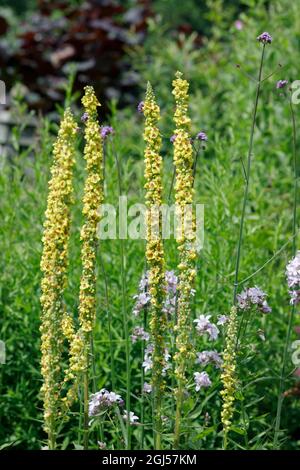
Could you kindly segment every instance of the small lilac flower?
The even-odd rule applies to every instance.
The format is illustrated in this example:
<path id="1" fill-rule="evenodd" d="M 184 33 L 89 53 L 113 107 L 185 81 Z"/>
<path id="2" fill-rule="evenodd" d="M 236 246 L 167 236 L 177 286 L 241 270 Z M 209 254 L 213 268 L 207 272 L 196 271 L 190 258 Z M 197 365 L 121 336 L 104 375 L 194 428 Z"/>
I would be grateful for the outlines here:
<path id="1" fill-rule="evenodd" d="M 202 131 L 200 132 L 196 135 L 196 140 L 200 140 L 200 141 L 204 142 L 208 141 L 208 138 L 205 132 Z"/>
<path id="2" fill-rule="evenodd" d="M 293 305 L 300 303 L 300 251 L 298 251 L 296 255 L 288 264 L 286 268 L 286 274 L 288 286 L 290 289 L 289 293 L 291 297 L 291 299 L 290 303 Z"/>
<path id="3" fill-rule="evenodd" d="M 272 42 L 272 37 L 268 32 L 264 32 L 258 36 L 257 39 L 260 42 L 264 44 L 271 44 Z"/>
<path id="4" fill-rule="evenodd" d="M 86 111 L 81 117 L 81 121 L 84 123 L 86 123 L 89 117 L 88 113 Z"/>
<path id="5" fill-rule="evenodd" d="M 129 416 L 129 420 L 130 424 L 135 425 L 136 425 L 138 420 L 139 420 L 139 417 L 134 414 L 135 413 L 130 411 Z M 124 419 L 126 422 L 128 419 L 128 414 L 127 410 L 124 410 L 123 420 Z"/>
<path id="6" fill-rule="evenodd" d="M 105 139 L 110 135 L 114 134 L 114 129 L 110 126 L 103 126 L 100 131 L 102 138 Z"/>
<path id="7" fill-rule="evenodd" d="M 131 340 L 134 344 L 137 340 L 143 340 L 148 341 L 150 337 L 149 333 L 146 332 L 143 327 L 135 327 L 131 335 Z"/>
<path id="8" fill-rule="evenodd" d="M 207 373 L 205 372 L 198 373 L 200 372 L 196 372 L 195 371 L 194 376 L 195 386 L 196 384 L 195 390 L 198 391 L 203 387 L 210 387 L 211 385 L 211 381 Z"/>
<path id="9" fill-rule="evenodd" d="M 146 382 L 145 382 L 143 386 L 143 391 L 146 393 L 151 393 L 152 391 L 152 385 Z"/>
<path id="10" fill-rule="evenodd" d="M 228 320 L 228 316 L 224 315 L 219 315 L 218 318 L 217 325 L 222 325 L 226 324 Z"/>
<path id="11" fill-rule="evenodd" d="M 197 355 L 196 363 L 205 366 L 209 364 L 214 364 L 219 369 L 222 364 L 222 360 L 218 352 L 216 351 L 201 351 L 203 352 L 198 352 Z"/>
<path id="12" fill-rule="evenodd" d="M 211 316 L 212 315 L 200 315 L 199 318 L 194 320 L 194 323 L 196 323 L 196 329 L 200 335 L 208 334 L 210 340 L 215 340 L 218 338 L 219 330 L 215 324 L 210 322 L 209 320 Z"/>
<path id="13" fill-rule="evenodd" d="M 167 285 L 167 289 L 169 292 L 176 293 L 177 284 L 178 278 L 175 274 L 174 271 L 166 271 L 165 276 L 166 281 Z"/>
<path id="14" fill-rule="evenodd" d="M 170 142 L 173 143 L 175 142 L 177 136 L 175 135 L 177 134 L 173 134 L 170 138 Z"/>
<path id="15" fill-rule="evenodd" d="M 142 114 L 144 110 L 144 102 L 142 101 L 140 102 L 139 103 L 137 107 L 137 111 Z"/>
<path id="16" fill-rule="evenodd" d="M 105 389 L 101 389 L 100 391 L 90 396 L 89 405 L 89 416 L 96 416 L 102 411 L 106 410 L 114 405 L 123 405 L 124 401 L 122 400 L 121 396 L 114 392 L 110 392 Z"/>
<path id="17" fill-rule="evenodd" d="M 288 80 L 284 80 L 286 79 L 282 80 L 279 80 L 276 85 L 277 90 L 278 89 L 282 89 L 285 88 L 288 83 Z"/>
<path id="18" fill-rule="evenodd" d="M 262 290 L 255 286 L 256 287 L 249 288 L 245 290 L 237 296 L 238 306 L 241 310 L 249 310 L 253 305 L 257 307 L 260 312 L 265 313 L 270 313 L 272 310 L 268 304 L 266 300 L 267 294 L 262 291 Z"/>
<path id="19" fill-rule="evenodd" d="M 235 28 L 240 31 L 241 30 L 243 29 L 244 25 L 244 23 L 240 20 L 236 20 L 234 23 Z"/>

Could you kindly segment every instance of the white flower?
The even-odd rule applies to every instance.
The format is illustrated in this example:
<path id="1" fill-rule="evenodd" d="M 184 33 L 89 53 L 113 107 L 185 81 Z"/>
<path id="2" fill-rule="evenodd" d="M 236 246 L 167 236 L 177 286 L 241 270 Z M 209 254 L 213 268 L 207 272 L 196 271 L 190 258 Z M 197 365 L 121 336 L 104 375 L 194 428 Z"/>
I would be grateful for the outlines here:
<path id="1" fill-rule="evenodd" d="M 200 315 L 199 318 L 194 320 L 194 323 L 196 323 L 196 329 L 200 335 L 208 334 L 210 339 L 211 340 L 215 340 L 218 338 L 219 330 L 217 326 L 209 321 L 211 316 L 212 315 Z"/>
<path id="2" fill-rule="evenodd" d="M 228 320 L 228 316 L 224 315 L 219 315 L 218 318 L 217 325 L 224 325 Z"/>
<path id="3" fill-rule="evenodd" d="M 139 417 L 134 414 L 135 413 L 130 411 L 129 416 L 130 425 L 131 424 L 137 424 L 137 422 L 139 419 Z M 124 412 L 123 418 L 126 422 L 128 419 L 128 414 L 126 409 Z"/>
<path id="4" fill-rule="evenodd" d="M 151 393 L 152 391 L 152 385 L 146 382 L 145 382 L 143 387 L 143 391 L 146 393 Z"/>

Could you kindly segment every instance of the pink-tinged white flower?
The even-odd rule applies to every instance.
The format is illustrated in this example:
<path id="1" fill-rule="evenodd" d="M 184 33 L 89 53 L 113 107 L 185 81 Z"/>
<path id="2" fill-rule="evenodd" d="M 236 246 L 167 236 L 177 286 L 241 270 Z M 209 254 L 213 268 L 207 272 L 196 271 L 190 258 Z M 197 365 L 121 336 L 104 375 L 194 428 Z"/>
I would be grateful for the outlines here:
<path id="1" fill-rule="evenodd" d="M 228 316 L 224 315 L 219 315 L 218 318 L 217 325 L 221 325 L 222 326 L 227 323 L 228 319 Z"/>
<path id="2" fill-rule="evenodd" d="M 211 315 L 200 315 L 199 318 L 194 320 L 194 323 L 196 323 L 196 329 L 198 333 L 202 336 L 203 335 L 208 334 L 210 340 L 215 340 L 217 339 L 219 334 L 219 330 L 217 326 L 213 323 L 210 322 Z"/>
<path id="3" fill-rule="evenodd" d="M 234 23 L 235 28 L 239 31 L 243 29 L 244 25 L 244 23 L 240 20 L 236 20 Z"/>
<path id="4" fill-rule="evenodd" d="M 129 418 L 130 424 L 134 425 L 138 424 L 139 417 L 134 414 L 135 413 L 130 411 L 129 416 Z M 124 419 L 126 422 L 128 419 L 128 414 L 127 410 L 124 410 L 123 420 Z"/>
<path id="5" fill-rule="evenodd" d="M 108 447 L 107 446 L 105 442 L 98 441 L 98 445 L 100 450 L 104 450 Z"/>
<path id="6" fill-rule="evenodd" d="M 150 393 L 152 392 L 152 385 L 146 382 L 145 382 L 143 386 L 143 390 L 144 392 L 149 394 Z"/>
<path id="7" fill-rule="evenodd" d="M 202 373 L 196 372 L 194 373 L 195 389 L 197 391 L 198 391 L 202 388 L 206 388 L 211 386 L 211 381 L 207 373 L 205 372 L 200 372 Z"/>

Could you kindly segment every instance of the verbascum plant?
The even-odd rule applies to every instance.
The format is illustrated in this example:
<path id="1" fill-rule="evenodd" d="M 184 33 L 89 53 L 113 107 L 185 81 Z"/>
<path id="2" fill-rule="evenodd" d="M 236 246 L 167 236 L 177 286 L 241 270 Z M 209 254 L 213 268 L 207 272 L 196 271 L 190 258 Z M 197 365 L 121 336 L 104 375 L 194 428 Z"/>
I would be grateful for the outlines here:
<path id="1" fill-rule="evenodd" d="M 165 293 L 165 269 L 163 245 L 161 230 L 161 216 L 160 209 L 162 202 L 162 158 L 160 154 L 161 146 L 161 138 L 159 129 L 157 125 L 160 118 L 160 110 L 158 106 L 150 83 L 148 82 L 145 101 L 143 107 L 145 122 L 144 139 L 146 143 L 144 154 L 145 166 L 145 177 L 146 201 L 147 207 L 146 220 L 147 234 L 146 257 L 148 265 L 149 287 L 149 292 L 151 299 L 151 311 L 150 328 L 151 336 L 154 347 L 152 359 L 153 363 L 152 372 L 152 382 L 154 401 L 154 423 L 155 449 L 161 449 L 162 423 L 162 399 L 165 385 L 164 383 L 163 372 L 165 365 L 165 341 L 164 337 L 166 328 L 166 316 L 163 312 L 163 305 Z"/>
<path id="2" fill-rule="evenodd" d="M 223 402 L 221 415 L 221 419 L 223 427 L 223 441 L 225 450 L 227 447 L 227 437 L 231 424 L 234 411 L 234 405 L 237 381 L 236 374 L 236 356 L 237 334 L 238 329 L 237 308 L 233 305 L 229 316 L 226 337 L 225 349 L 223 355 L 223 362 L 221 378 L 223 385 L 223 389 L 221 392 Z"/>
<path id="3" fill-rule="evenodd" d="M 48 436 L 48 445 L 51 450 L 56 447 L 57 430 L 61 413 L 61 385 L 63 381 L 62 358 L 64 336 L 62 326 L 63 318 L 67 315 L 63 297 L 67 281 L 68 257 L 68 245 L 70 233 L 70 206 L 72 202 L 72 195 L 73 189 L 72 182 L 74 159 L 74 141 L 77 129 L 77 125 L 73 118 L 71 111 L 67 109 L 64 114 L 53 150 L 54 161 L 51 170 L 51 178 L 49 184 L 49 192 L 45 216 L 43 240 L 43 250 L 41 262 L 41 270 L 43 274 L 41 285 L 41 303 L 42 307 L 41 326 L 41 371 L 43 378 L 43 383 L 41 391 L 44 404 L 44 428 Z"/>
<path id="4" fill-rule="evenodd" d="M 97 231 L 100 218 L 100 208 L 104 198 L 103 179 L 103 139 L 98 121 L 97 110 L 100 104 L 91 86 L 86 86 L 82 103 L 85 111 L 82 119 L 85 124 L 85 138 L 84 157 L 86 161 L 86 170 L 87 174 L 84 187 L 83 208 L 84 224 L 81 231 L 82 250 L 81 248 L 82 271 L 80 284 L 79 305 L 79 330 L 75 333 L 69 332 L 72 339 L 70 350 L 70 374 L 79 377 L 83 372 L 84 384 L 84 447 L 88 448 L 88 409 L 89 393 L 88 389 L 89 381 L 89 360 L 93 329 L 96 316 L 96 256 L 98 240 Z"/>
<path id="5" fill-rule="evenodd" d="M 196 251 L 195 246 L 195 222 L 192 207 L 194 193 L 193 184 L 193 151 L 190 136 L 190 130 L 191 122 L 188 116 L 188 82 L 182 78 L 182 73 L 176 72 L 176 78 L 173 82 L 173 93 L 175 97 L 176 107 L 174 118 L 176 126 L 174 133 L 174 162 L 176 171 L 175 198 L 178 225 L 176 238 L 179 255 L 179 262 L 178 269 L 179 273 L 177 290 L 178 294 L 177 305 L 176 343 L 175 366 L 175 374 L 177 379 L 176 400 L 176 411 L 174 437 L 174 447 L 179 448 L 183 401 L 187 378 L 186 374 L 187 364 L 193 359 L 194 355 L 191 340 L 191 306 L 190 301 L 196 273 L 195 266 Z M 190 214 L 189 219 L 185 218 L 185 214 Z"/>

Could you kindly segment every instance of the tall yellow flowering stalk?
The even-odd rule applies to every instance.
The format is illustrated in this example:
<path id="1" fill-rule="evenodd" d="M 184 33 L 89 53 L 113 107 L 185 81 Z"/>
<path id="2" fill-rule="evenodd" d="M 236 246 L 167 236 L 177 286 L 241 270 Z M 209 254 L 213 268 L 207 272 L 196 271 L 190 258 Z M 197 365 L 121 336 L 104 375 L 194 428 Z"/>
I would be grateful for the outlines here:
<path id="1" fill-rule="evenodd" d="M 53 153 L 54 161 L 51 170 L 51 178 L 49 184 L 49 192 L 45 216 L 43 242 L 43 252 L 41 262 L 41 268 L 43 275 L 41 286 L 42 293 L 41 298 L 42 311 L 41 336 L 41 372 L 43 377 L 42 394 L 44 405 L 44 428 L 48 435 L 49 448 L 54 449 L 56 445 L 57 429 L 61 412 L 62 356 L 64 338 L 62 323 L 66 313 L 63 296 L 67 281 L 68 257 L 68 244 L 70 232 L 70 208 L 73 190 L 72 181 L 74 158 L 74 139 L 76 134 L 77 126 L 69 109 L 66 109 L 61 123 L 57 139 L 54 145 Z"/>
<path id="2" fill-rule="evenodd" d="M 97 109 L 100 105 L 92 87 L 86 86 L 82 103 L 84 107 L 85 139 L 84 157 L 86 161 L 86 168 L 87 174 L 85 182 L 83 202 L 83 215 L 85 220 L 81 232 L 82 249 L 81 250 L 82 270 L 80 286 L 79 305 L 79 319 L 80 327 L 76 334 L 74 334 L 71 346 L 71 371 L 76 374 L 83 372 L 84 380 L 84 447 L 88 448 L 88 407 L 89 395 L 88 391 L 89 375 L 89 358 L 92 334 L 96 316 L 96 273 L 97 231 L 98 224 L 100 220 L 100 207 L 103 201 L 104 196 L 103 181 L 103 139 L 101 135 L 97 115 Z"/>
<path id="3" fill-rule="evenodd" d="M 145 182 L 147 211 L 146 216 L 147 237 L 146 256 L 149 274 L 149 291 L 151 298 L 151 310 L 150 329 L 152 340 L 154 345 L 153 358 L 152 381 L 154 401 L 154 423 L 155 449 L 161 449 L 162 422 L 162 397 L 164 390 L 164 381 L 163 376 L 165 348 L 165 343 L 164 336 L 166 328 L 166 316 L 162 311 L 165 288 L 165 277 L 164 254 L 161 233 L 161 216 L 160 209 L 162 202 L 162 158 L 160 154 L 161 144 L 161 138 L 159 128 L 156 126 L 160 118 L 160 110 L 158 106 L 150 83 L 147 86 L 146 96 L 143 108 L 145 119 L 144 139 L 146 143 L 144 155 L 145 163 Z"/>
<path id="4" fill-rule="evenodd" d="M 176 210 L 179 223 L 177 235 L 177 248 L 179 252 L 179 266 L 177 312 L 176 337 L 175 374 L 177 379 L 175 429 L 174 434 L 174 447 L 178 449 L 180 441 L 181 418 L 185 387 L 187 382 L 186 373 L 187 365 L 193 357 L 193 352 L 190 339 L 191 333 L 191 310 L 190 299 L 196 273 L 195 266 L 196 251 L 195 246 L 195 222 L 194 215 L 190 216 L 190 226 L 185 225 L 185 214 L 191 214 L 194 193 L 193 184 L 193 151 L 190 139 L 190 128 L 191 122 L 188 116 L 188 82 L 182 78 L 182 73 L 177 72 L 173 84 L 173 93 L 175 97 L 176 107 L 174 118 L 176 124 L 174 146 L 174 161 L 176 172 L 175 195 Z"/>
<path id="5" fill-rule="evenodd" d="M 224 447 L 226 450 L 227 444 L 227 436 L 231 423 L 234 410 L 234 404 L 237 381 L 236 376 L 236 345 L 238 325 L 237 314 L 237 308 L 233 306 L 230 313 L 226 335 L 226 340 L 225 349 L 223 355 L 223 368 L 221 378 L 223 385 L 223 389 L 221 394 L 223 401 L 221 416 L 221 420 L 223 425 L 223 437 Z"/>

